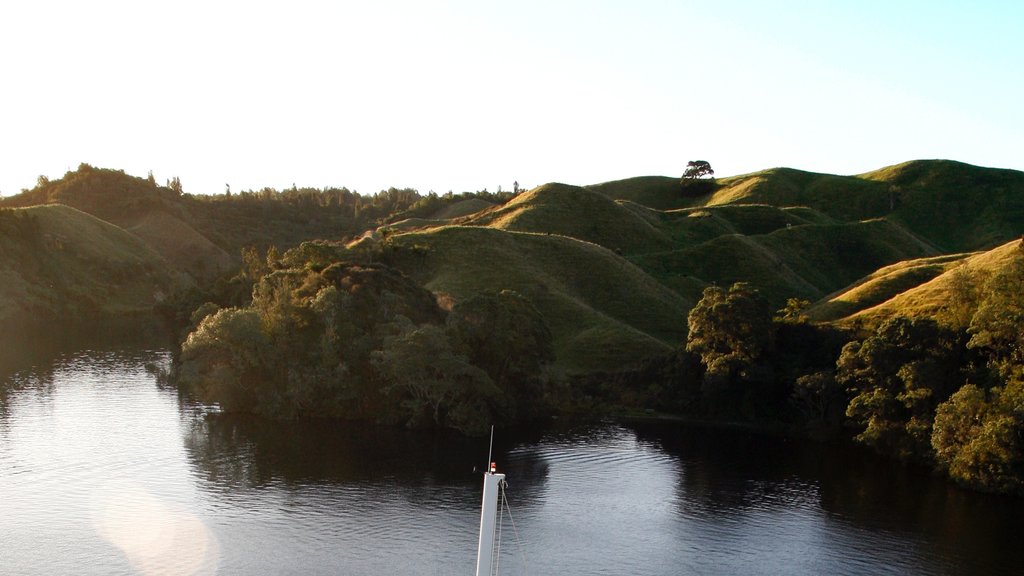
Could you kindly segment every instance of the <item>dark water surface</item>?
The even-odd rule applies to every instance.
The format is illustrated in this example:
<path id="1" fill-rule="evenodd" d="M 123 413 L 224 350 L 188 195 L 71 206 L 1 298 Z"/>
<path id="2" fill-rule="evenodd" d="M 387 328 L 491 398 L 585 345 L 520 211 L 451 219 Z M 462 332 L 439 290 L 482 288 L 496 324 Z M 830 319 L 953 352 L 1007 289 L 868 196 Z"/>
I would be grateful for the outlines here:
<path id="1" fill-rule="evenodd" d="M 466 575 L 473 574 L 482 480 L 471 469 L 486 462 L 487 443 L 445 434 L 422 434 L 328 422 L 278 423 L 222 415 L 179 397 L 175 389 L 159 384 L 154 369 L 168 364 L 168 352 L 108 350 L 62 353 L 0 377 L 0 574 L 224 574 Z M 1024 574 L 1024 502 L 968 493 L 918 471 L 898 467 L 851 448 L 671 424 L 608 424 L 498 439 L 494 458 L 508 475 L 511 515 L 503 518 L 500 574 L 625 575 L 729 574 L 985 575 Z"/>

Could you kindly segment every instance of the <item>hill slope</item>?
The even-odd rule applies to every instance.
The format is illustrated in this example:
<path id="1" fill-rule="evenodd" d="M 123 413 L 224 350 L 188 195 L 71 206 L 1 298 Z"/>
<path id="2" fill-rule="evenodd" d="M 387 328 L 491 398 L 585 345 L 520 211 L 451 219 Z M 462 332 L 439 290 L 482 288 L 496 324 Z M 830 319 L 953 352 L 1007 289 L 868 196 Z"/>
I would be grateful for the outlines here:
<path id="1" fill-rule="evenodd" d="M 21 209 L 0 211 L 0 277 L 0 322 L 5 326 L 15 326 L 64 317 L 84 319 L 102 315 L 118 315 L 150 312 L 155 304 L 189 284 L 182 276 L 169 272 L 166 261 L 135 236 L 113 225 L 73 208 L 61 205 L 50 205 Z"/>
<path id="2" fill-rule="evenodd" d="M 542 313 L 553 333 L 559 364 L 572 373 L 619 368 L 651 355 L 666 353 L 685 339 L 685 313 L 694 303 L 661 285 L 639 269 L 610 251 L 594 244 L 558 235 L 524 233 L 484 227 L 451 226 L 397 235 L 391 239 L 392 249 L 391 261 L 433 292 L 447 294 L 458 300 L 483 291 L 515 290 L 530 299 Z"/>
<path id="3" fill-rule="evenodd" d="M 877 305 L 929 281 L 960 264 L 969 254 L 953 254 L 926 258 L 902 261 L 882 268 L 847 287 L 822 299 L 806 311 L 809 318 L 816 321 L 836 321 Z"/>
<path id="4" fill-rule="evenodd" d="M 767 234 L 745 235 L 739 234 L 721 235 L 710 240 L 684 249 L 638 257 L 634 261 L 657 278 L 692 298 L 694 294 L 685 291 L 694 287 L 694 279 L 726 285 L 739 281 L 749 282 L 761 290 L 773 305 L 780 306 L 789 298 L 798 297 L 816 300 L 886 265 L 906 259 L 937 255 L 936 250 L 896 225 L 884 219 L 846 224 L 793 226 L 776 230 Z"/>
<path id="5" fill-rule="evenodd" d="M 872 326 L 890 317 L 899 316 L 941 318 L 950 305 L 958 300 L 957 291 L 961 290 L 964 283 L 983 285 L 985 280 L 1024 255 L 1024 241 L 1016 240 L 988 251 L 967 255 L 959 260 L 948 263 L 944 272 L 931 280 L 909 289 L 898 293 L 878 305 L 858 311 L 838 320 L 842 322 L 855 322 L 863 325 Z"/>
<path id="6" fill-rule="evenodd" d="M 519 195 L 504 205 L 485 212 L 467 221 L 468 225 L 483 226 L 512 231 L 558 234 L 595 243 L 610 249 L 628 253 L 640 253 L 669 248 L 671 240 L 649 222 L 632 211 L 621 206 L 603 195 L 580 187 L 561 184 L 546 184 Z"/>

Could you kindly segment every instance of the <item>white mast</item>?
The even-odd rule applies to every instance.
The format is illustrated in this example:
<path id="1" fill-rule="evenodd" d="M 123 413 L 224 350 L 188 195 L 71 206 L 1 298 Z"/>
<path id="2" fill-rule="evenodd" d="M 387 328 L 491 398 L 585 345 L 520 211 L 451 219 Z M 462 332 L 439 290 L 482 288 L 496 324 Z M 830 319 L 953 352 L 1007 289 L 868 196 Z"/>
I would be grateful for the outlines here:
<path id="1" fill-rule="evenodd" d="M 498 500 L 498 492 L 501 484 L 504 480 L 505 474 L 495 473 L 496 468 L 495 464 L 491 463 L 489 469 L 484 475 L 484 483 L 478 549 L 478 555 L 476 569 L 476 576 L 491 576 L 493 561 L 494 538 Z"/>

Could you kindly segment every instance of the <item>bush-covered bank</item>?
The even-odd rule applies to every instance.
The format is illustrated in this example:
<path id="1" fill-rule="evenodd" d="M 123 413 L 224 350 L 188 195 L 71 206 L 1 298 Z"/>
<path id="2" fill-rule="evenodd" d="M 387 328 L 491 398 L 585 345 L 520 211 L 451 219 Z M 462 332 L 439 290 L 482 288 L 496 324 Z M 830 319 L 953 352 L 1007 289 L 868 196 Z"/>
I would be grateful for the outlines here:
<path id="1" fill-rule="evenodd" d="M 441 301 L 397 270 L 378 263 L 358 263 L 336 259 L 327 263 L 298 248 L 285 254 L 255 285 L 249 305 L 222 308 L 209 302 L 196 310 L 176 364 L 176 379 L 206 401 L 219 403 L 226 411 L 249 412 L 271 417 L 327 416 L 417 427 L 453 428 L 468 433 L 482 433 L 491 422 L 511 423 L 539 416 L 546 408 L 550 380 L 546 369 L 552 357 L 551 335 L 542 317 L 526 299 L 513 292 L 481 294 L 456 303 Z"/>

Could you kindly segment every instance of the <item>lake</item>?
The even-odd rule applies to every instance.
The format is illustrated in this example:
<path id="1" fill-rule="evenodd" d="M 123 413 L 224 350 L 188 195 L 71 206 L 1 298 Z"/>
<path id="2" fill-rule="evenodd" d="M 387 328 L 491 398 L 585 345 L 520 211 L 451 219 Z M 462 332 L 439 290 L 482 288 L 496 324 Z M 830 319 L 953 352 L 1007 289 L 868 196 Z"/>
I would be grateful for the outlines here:
<path id="1" fill-rule="evenodd" d="M 110 346 L 52 353 L 6 371 L 0 391 L 0 574 L 121 574 L 346 574 L 473 574 L 482 483 L 480 472 L 487 460 L 487 440 L 323 421 L 276 422 L 226 415 L 188 399 L 156 376 L 170 362 L 167 349 L 134 350 Z M 992 575 L 1024 573 L 1019 535 L 1024 531 L 1024 502 L 966 492 L 916 469 L 899 466 L 842 443 L 828 445 L 727 429 L 711 429 L 672 423 L 612 423 L 553 427 L 497 438 L 493 458 L 508 477 L 509 510 L 501 524 L 500 574 L 625 575 L 737 574 Z"/>

